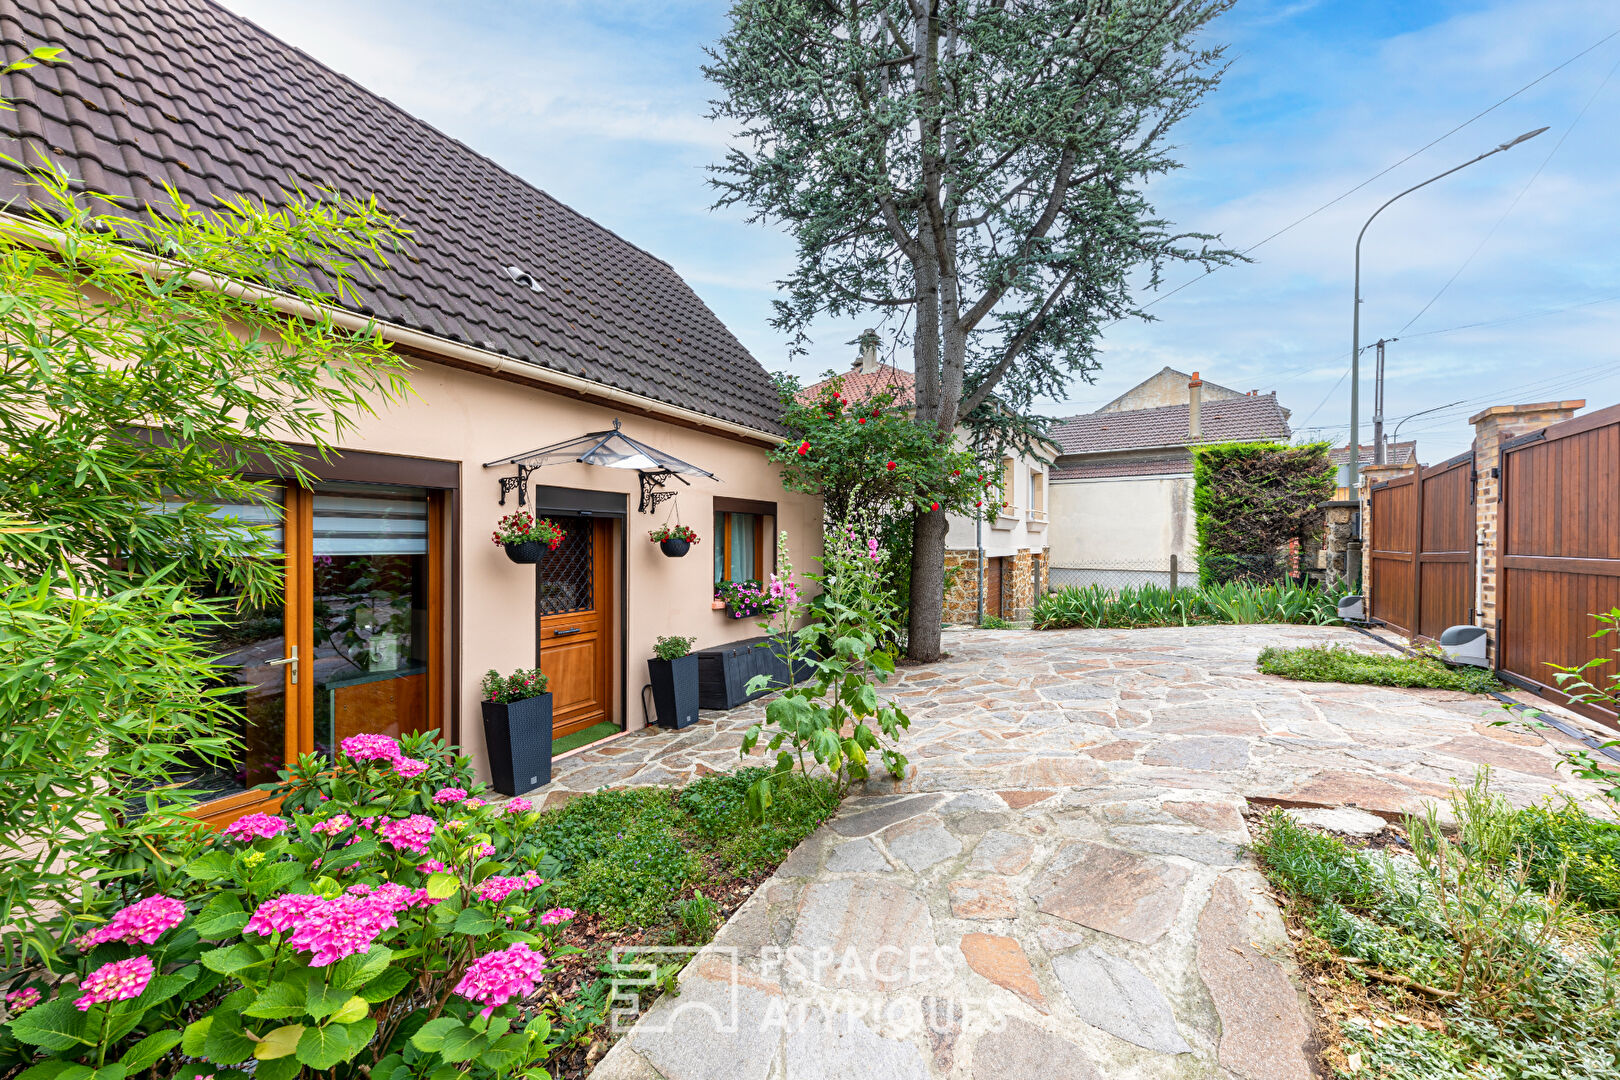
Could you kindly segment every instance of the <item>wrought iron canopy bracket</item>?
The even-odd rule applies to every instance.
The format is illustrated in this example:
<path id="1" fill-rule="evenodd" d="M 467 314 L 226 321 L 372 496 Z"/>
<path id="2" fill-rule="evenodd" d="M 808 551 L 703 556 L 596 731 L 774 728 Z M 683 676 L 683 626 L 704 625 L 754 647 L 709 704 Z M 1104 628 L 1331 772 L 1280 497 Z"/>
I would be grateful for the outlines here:
<path id="1" fill-rule="evenodd" d="M 640 500 L 637 512 L 644 514 L 652 513 L 660 503 L 676 497 L 679 492 L 660 490 L 672 476 L 688 487 L 691 483 L 676 473 L 667 469 L 655 472 L 643 471 L 638 473 L 640 481 Z"/>
<path id="2" fill-rule="evenodd" d="M 500 492 L 499 505 L 505 506 L 507 495 L 515 489 L 517 496 L 517 505 L 521 507 L 526 505 L 529 474 L 539 467 L 526 465 L 521 463 L 516 463 L 517 475 L 500 478 Z"/>

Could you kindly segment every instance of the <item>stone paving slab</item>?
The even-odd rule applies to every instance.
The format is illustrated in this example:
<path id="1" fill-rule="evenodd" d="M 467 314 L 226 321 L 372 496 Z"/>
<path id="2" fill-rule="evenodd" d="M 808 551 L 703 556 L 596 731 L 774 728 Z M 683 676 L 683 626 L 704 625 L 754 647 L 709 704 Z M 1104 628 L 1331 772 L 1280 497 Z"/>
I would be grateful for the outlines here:
<path id="1" fill-rule="evenodd" d="M 1592 788 L 1560 777 L 1548 742 L 1488 725 L 1502 714 L 1485 699 L 1450 693 L 1295 683 L 1256 674 L 1253 659 L 1263 645 L 1339 642 L 1376 652 L 1377 645 L 1345 629 L 1266 626 L 1127 631 L 949 632 L 947 662 L 901 671 L 883 695 L 902 701 L 914 721 L 903 746 L 916 767 L 904 780 L 868 782 L 753 895 L 681 975 L 682 994 L 661 998 L 596 1066 L 595 1080 L 894 1078 L 925 1080 L 1094 1080 L 1105 1077 L 1236 1077 L 1245 1080 L 1304 1080 L 1312 1075 L 1312 1026 L 1277 912 L 1243 848 L 1249 839 L 1241 812 L 1251 797 L 1297 807 L 1354 807 L 1346 821 L 1389 820 L 1490 764 L 1496 791 L 1521 805 L 1560 790 L 1584 797 Z M 740 731 L 764 712 L 757 702 L 679 734 L 633 735 L 559 764 L 547 804 L 597 786 L 676 782 L 737 765 Z"/>

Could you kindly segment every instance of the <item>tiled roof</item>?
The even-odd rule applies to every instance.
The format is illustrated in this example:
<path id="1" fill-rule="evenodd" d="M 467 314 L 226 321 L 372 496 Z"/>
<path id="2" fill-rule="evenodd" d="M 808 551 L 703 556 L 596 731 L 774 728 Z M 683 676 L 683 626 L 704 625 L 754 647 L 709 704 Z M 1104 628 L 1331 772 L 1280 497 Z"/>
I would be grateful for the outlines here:
<path id="1" fill-rule="evenodd" d="M 1403 465 L 1410 464 L 1415 458 L 1415 441 L 1405 441 L 1389 444 L 1386 455 L 1389 463 Z M 1371 444 L 1360 444 L 1358 465 L 1372 465 L 1375 457 L 1375 446 Z M 1344 465 L 1348 459 L 1348 446 L 1331 448 L 1329 455 L 1333 465 Z"/>
<path id="2" fill-rule="evenodd" d="M 1082 458 L 1067 464 L 1060 464 L 1050 473 L 1053 481 L 1190 474 L 1192 470 L 1191 454 L 1185 452 L 1177 455 L 1113 460 L 1097 460 Z"/>
<path id="3" fill-rule="evenodd" d="M 914 404 L 914 374 L 890 365 L 880 364 L 874 372 L 864 373 L 857 367 L 847 372 L 824 379 L 800 390 L 796 398 L 801 402 L 812 402 L 824 388 L 835 381 L 841 380 L 840 392 L 850 401 L 862 401 L 881 392 L 892 390 L 895 394 L 895 405 L 908 407 Z"/>
<path id="4" fill-rule="evenodd" d="M 1065 455 L 1188 445 L 1188 405 L 1175 405 L 1141 410 L 1084 414 L 1056 423 L 1049 431 Z M 1274 394 L 1201 402 L 1200 416 L 1201 442 L 1285 440 L 1290 436 L 1286 420 Z"/>
<path id="5" fill-rule="evenodd" d="M 35 67 L 7 80 L 18 110 L 0 113 L 0 152 L 34 162 L 46 154 L 97 191 L 162 204 L 165 180 L 195 206 L 208 207 L 216 195 L 249 194 L 275 205 L 283 188 L 330 186 L 354 197 L 374 194 L 414 235 L 377 282 L 361 283 L 357 310 L 410 328 L 768 432 L 778 432 L 779 401 L 765 371 L 671 267 L 470 149 L 232 13 L 202 0 L 0 0 L 0 34 L 8 61 L 41 44 L 64 47 L 71 63 Z M 536 293 L 506 275 L 512 265 L 533 276 L 545 291 Z M 14 178 L 0 178 L 0 201 L 24 195 Z"/>

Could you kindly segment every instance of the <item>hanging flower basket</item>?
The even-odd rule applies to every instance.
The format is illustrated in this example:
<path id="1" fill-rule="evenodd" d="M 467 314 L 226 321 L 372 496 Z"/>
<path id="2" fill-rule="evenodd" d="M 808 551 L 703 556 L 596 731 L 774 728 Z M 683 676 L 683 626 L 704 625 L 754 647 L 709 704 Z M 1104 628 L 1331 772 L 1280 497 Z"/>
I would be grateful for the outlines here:
<path id="1" fill-rule="evenodd" d="M 667 557 L 675 558 L 684 557 L 692 546 L 700 542 L 698 534 L 691 527 L 679 524 L 673 525 L 666 524 L 649 532 L 650 540 L 659 544 L 661 552 Z"/>
<path id="2" fill-rule="evenodd" d="M 494 543 L 503 547 L 509 560 L 521 564 L 538 564 L 548 551 L 555 550 L 562 538 L 562 530 L 549 519 L 536 519 L 526 511 L 520 510 L 500 519 L 492 535 Z"/>

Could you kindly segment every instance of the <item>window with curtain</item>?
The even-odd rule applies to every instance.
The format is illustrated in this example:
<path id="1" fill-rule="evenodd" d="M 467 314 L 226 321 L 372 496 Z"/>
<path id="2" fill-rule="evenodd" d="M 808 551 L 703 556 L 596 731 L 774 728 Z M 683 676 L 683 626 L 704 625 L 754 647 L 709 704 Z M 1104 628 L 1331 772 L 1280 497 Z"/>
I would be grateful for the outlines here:
<path id="1" fill-rule="evenodd" d="M 1016 493 L 1015 482 L 1015 460 L 1011 457 L 1004 457 L 1002 461 L 1002 480 L 1003 506 L 1009 509 L 1013 508 Z"/>
<path id="2" fill-rule="evenodd" d="M 763 517 L 758 514 L 716 511 L 714 515 L 714 582 L 731 581 L 764 580 L 763 555 Z"/>
<path id="3" fill-rule="evenodd" d="M 1030 495 L 1029 508 L 1038 513 L 1045 512 L 1044 499 L 1044 488 L 1045 478 L 1044 473 L 1031 470 L 1030 475 Z"/>

